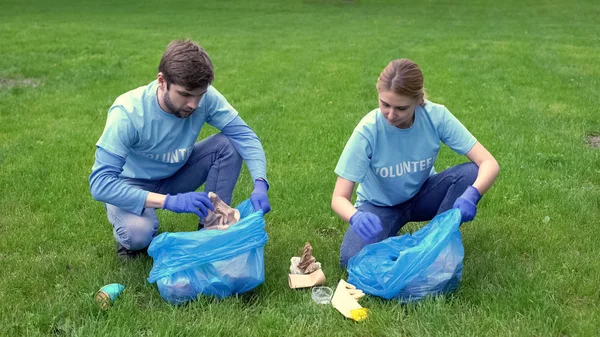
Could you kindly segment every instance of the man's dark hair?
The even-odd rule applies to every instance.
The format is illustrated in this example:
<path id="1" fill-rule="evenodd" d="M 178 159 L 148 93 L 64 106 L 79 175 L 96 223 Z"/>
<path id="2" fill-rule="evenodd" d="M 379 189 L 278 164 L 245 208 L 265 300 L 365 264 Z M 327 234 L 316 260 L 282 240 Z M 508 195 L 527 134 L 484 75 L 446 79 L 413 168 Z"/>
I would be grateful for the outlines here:
<path id="1" fill-rule="evenodd" d="M 171 84 L 181 85 L 188 90 L 192 90 L 210 85 L 214 79 L 213 65 L 208 55 L 204 49 L 197 44 L 190 40 L 175 40 L 168 45 L 161 59 L 158 69 L 158 71 L 163 73 L 163 76 L 167 83 L 167 90 Z"/>

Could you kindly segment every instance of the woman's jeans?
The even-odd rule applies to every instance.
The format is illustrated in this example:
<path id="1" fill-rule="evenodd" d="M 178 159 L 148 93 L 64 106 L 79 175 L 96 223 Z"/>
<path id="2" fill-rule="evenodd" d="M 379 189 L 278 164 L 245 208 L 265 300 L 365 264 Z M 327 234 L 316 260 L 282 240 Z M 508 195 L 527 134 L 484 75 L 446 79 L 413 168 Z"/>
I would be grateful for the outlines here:
<path id="1" fill-rule="evenodd" d="M 473 184 L 477 177 L 479 167 L 475 164 L 471 162 L 461 164 L 429 177 L 415 196 L 403 203 L 393 206 L 376 206 L 367 202 L 357 208 L 361 211 L 374 213 L 380 218 L 383 230 L 376 238 L 369 242 L 364 241 L 349 227 L 346 233 L 341 247 L 340 262 L 345 267 L 350 258 L 358 253 L 367 244 L 378 242 L 397 234 L 406 223 L 412 221 L 429 221 L 436 215 L 451 209 L 455 200 L 461 196 L 468 186 Z"/>

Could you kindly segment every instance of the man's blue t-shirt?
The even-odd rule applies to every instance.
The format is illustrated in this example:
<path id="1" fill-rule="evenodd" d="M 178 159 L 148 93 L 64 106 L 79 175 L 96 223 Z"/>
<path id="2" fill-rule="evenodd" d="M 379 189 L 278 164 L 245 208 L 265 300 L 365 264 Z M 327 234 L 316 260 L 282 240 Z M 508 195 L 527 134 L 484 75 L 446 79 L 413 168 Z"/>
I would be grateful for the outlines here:
<path id="1" fill-rule="evenodd" d="M 118 97 L 109 110 L 106 125 L 103 133 L 96 145 L 108 151 L 127 159 L 120 177 L 143 179 L 161 179 L 171 176 L 183 166 L 189 157 L 204 123 L 207 123 L 221 130 L 239 114 L 217 90 L 210 86 L 200 102 L 198 107 L 190 117 L 182 119 L 177 117 L 162 110 L 158 103 L 157 96 L 157 80 L 147 85 L 130 91 Z"/>
<path id="2" fill-rule="evenodd" d="M 358 183 L 356 207 L 368 202 L 378 206 L 392 206 L 405 202 L 415 195 L 429 176 L 435 173 L 434 164 L 440 149 L 440 141 L 447 145 L 459 154 L 464 155 L 475 145 L 476 139 L 450 112 L 445 106 L 426 101 L 426 106 L 416 106 L 414 123 L 410 128 L 400 129 L 389 124 L 378 108 L 365 116 L 354 130 L 344 149 L 334 172 L 342 178 Z"/>

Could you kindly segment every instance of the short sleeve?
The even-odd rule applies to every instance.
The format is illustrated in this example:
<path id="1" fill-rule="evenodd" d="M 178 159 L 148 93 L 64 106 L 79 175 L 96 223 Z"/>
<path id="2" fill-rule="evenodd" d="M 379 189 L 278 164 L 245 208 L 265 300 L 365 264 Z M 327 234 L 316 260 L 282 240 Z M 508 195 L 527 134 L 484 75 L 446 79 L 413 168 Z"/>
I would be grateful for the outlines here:
<path id="1" fill-rule="evenodd" d="M 335 169 L 335 173 L 339 176 L 350 181 L 357 183 L 362 183 L 369 169 L 372 152 L 369 142 L 361 133 L 355 130 L 348 141 L 342 153 Z"/>
<path id="2" fill-rule="evenodd" d="M 474 146 L 477 140 L 467 129 L 447 108 L 443 107 L 442 123 L 439 126 L 440 138 L 443 143 L 459 154 L 464 155 Z"/>

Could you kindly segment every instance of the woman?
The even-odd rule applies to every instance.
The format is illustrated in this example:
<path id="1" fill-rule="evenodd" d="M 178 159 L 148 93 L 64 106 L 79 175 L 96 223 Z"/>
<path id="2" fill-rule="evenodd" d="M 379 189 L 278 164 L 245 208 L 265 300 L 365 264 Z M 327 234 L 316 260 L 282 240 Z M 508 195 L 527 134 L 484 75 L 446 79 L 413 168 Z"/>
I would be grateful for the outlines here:
<path id="1" fill-rule="evenodd" d="M 492 185 L 499 172 L 499 166 L 496 160 L 444 106 L 426 100 L 421 69 L 412 60 L 400 59 L 389 63 L 378 78 L 377 87 L 379 99 L 379 108 L 372 111 L 364 117 L 355 129 L 344 149 L 335 170 L 338 177 L 332 199 L 332 208 L 343 220 L 351 223 L 342 243 L 340 261 L 343 266 L 367 244 L 381 241 L 396 234 L 408 221 L 428 221 L 438 214 L 453 208 L 461 209 L 462 222 L 472 221 L 476 213 L 476 206 L 481 197 Z M 440 140 L 460 155 L 466 155 L 471 162 L 458 165 L 436 174 L 433 167 L 440 148 Z M 356 204 L 352 206 L 351 199 L 355 183 L 358 183 Z"/>

